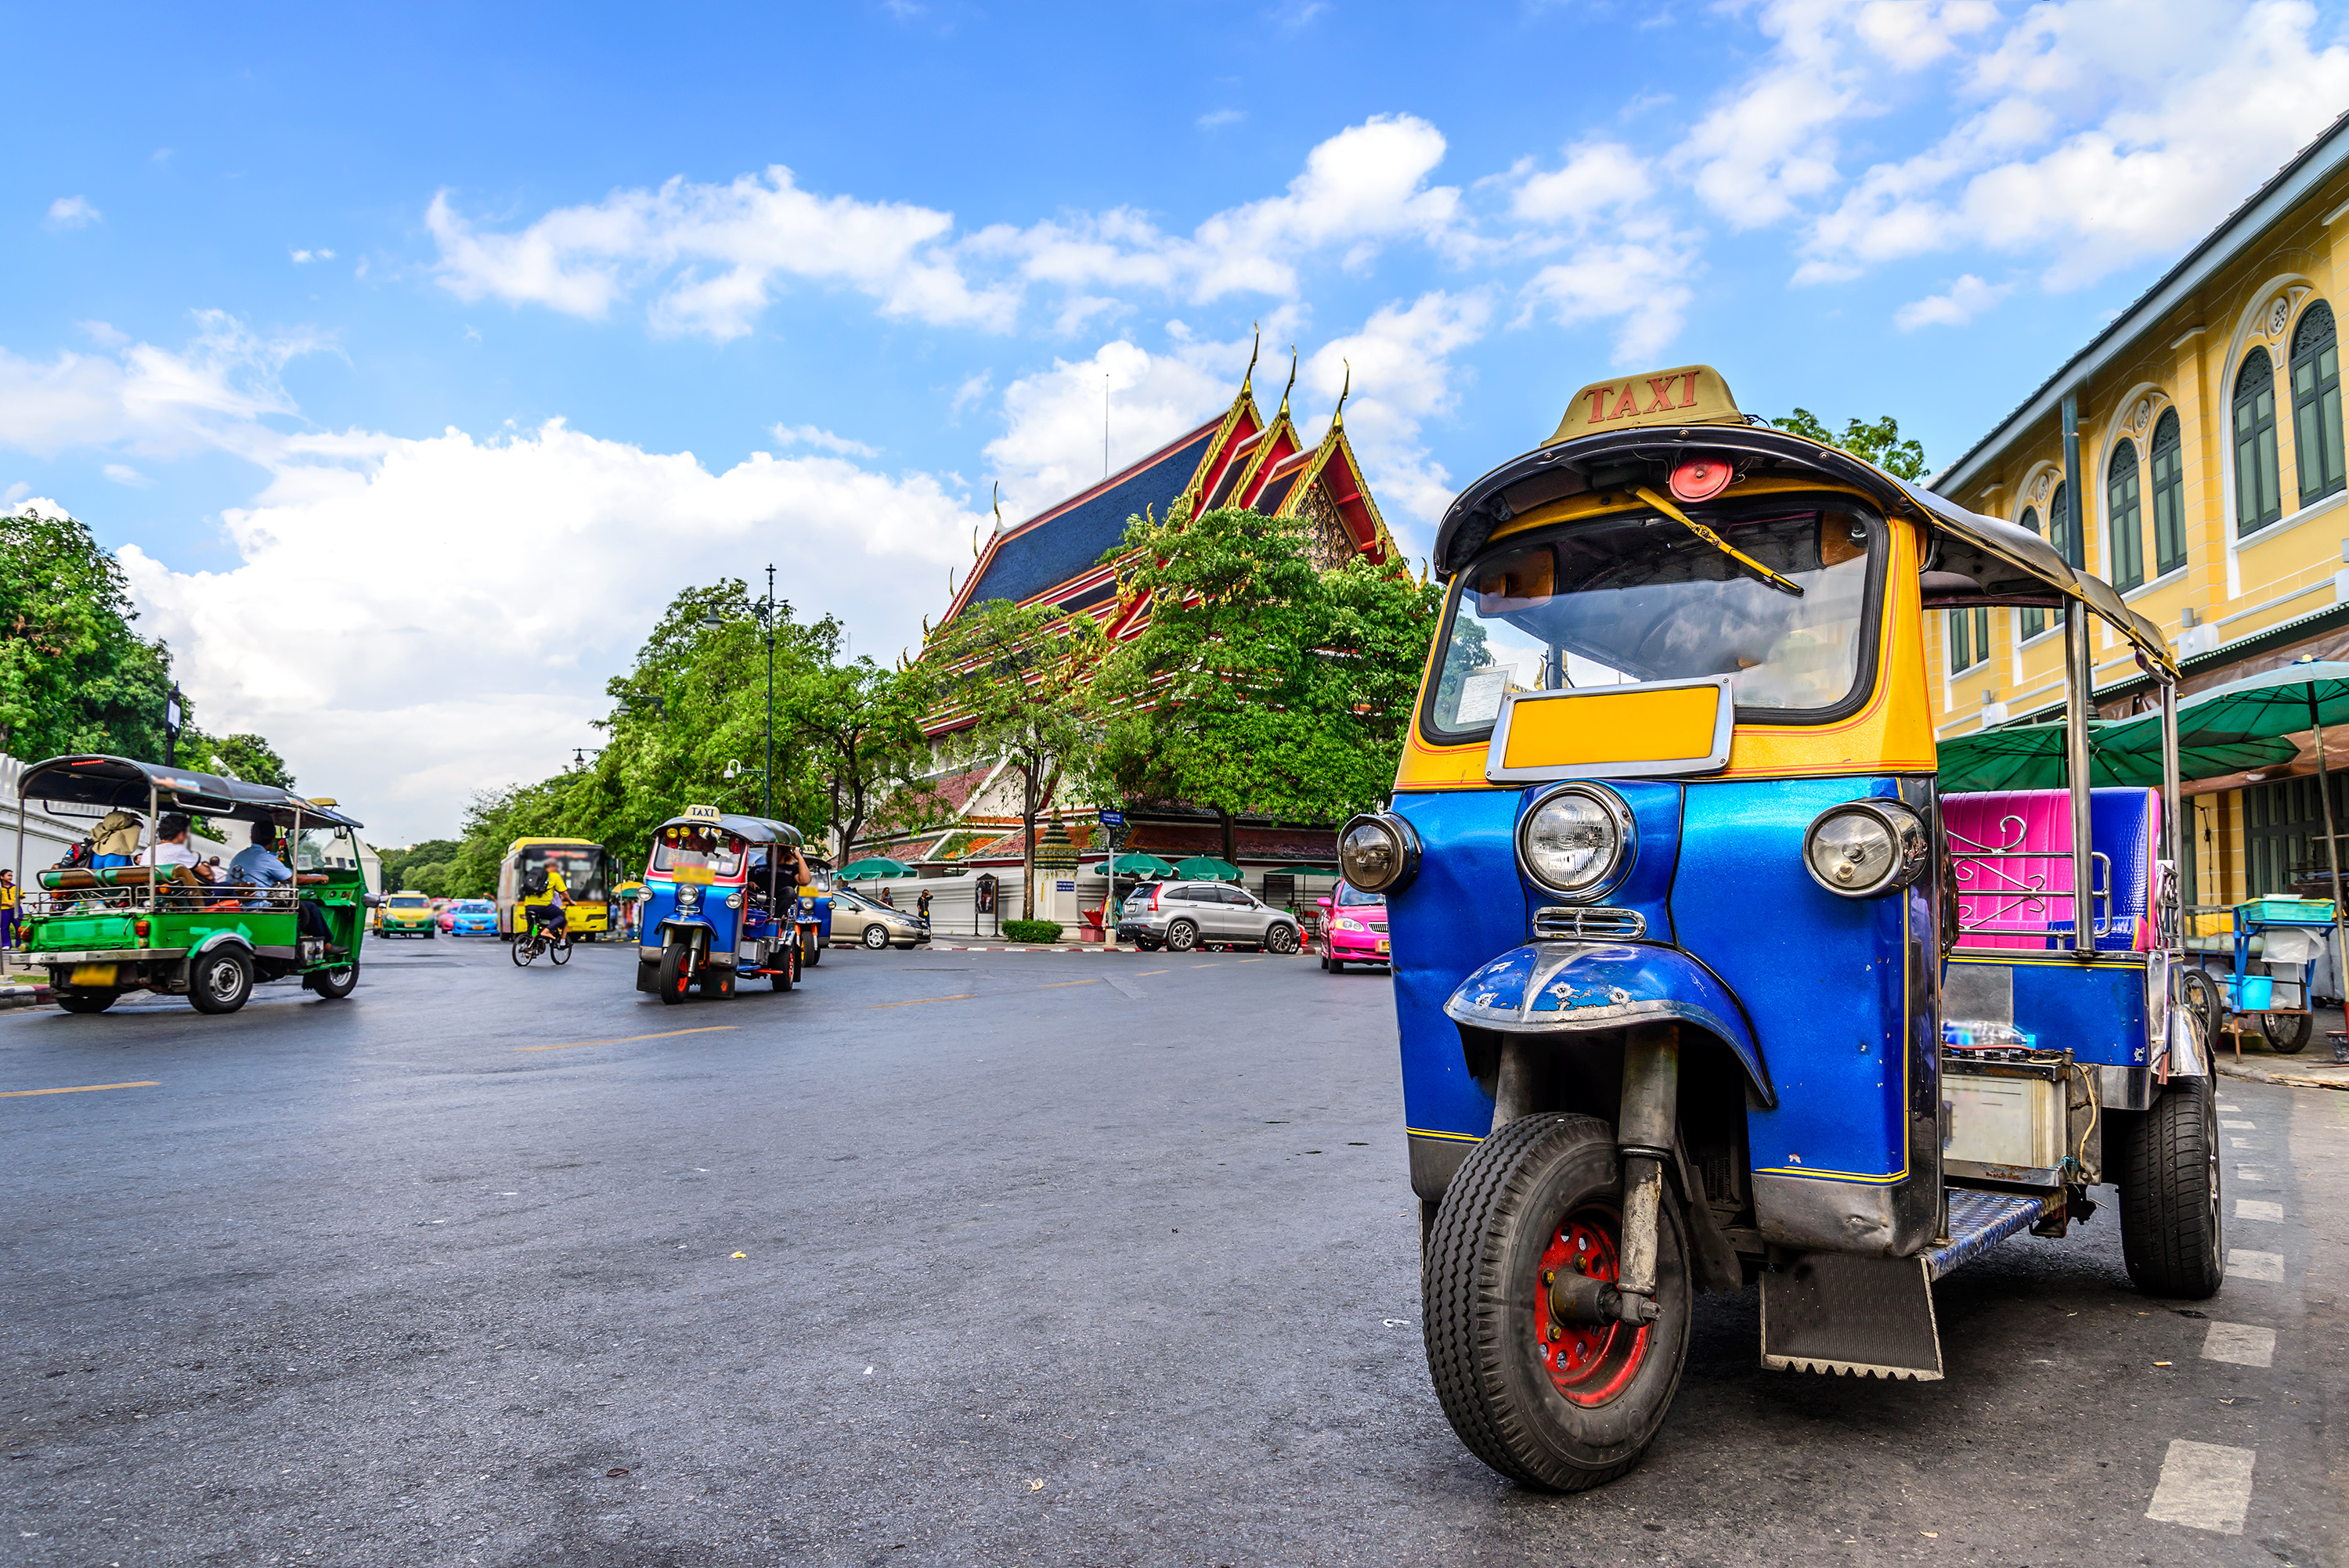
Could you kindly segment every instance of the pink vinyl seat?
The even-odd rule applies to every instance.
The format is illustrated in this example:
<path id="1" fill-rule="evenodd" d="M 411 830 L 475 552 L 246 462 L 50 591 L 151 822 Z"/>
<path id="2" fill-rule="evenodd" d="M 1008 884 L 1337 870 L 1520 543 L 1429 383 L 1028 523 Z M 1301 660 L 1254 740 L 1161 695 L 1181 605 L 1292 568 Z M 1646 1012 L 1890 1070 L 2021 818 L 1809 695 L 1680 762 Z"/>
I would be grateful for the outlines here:
<path id="1" fill-rule="evenodd" d="M 2068 947 L 2073 920 L 2072 827 L 2069 795 L 2064 789 L 1943 793 L 1940 808 L 1957 870 L 1961 922 L 1960 949 L 2054 950 Z M 2091 847 L 2111 862 L 2108 930 L 2095 939 L 2099 951 L 2146 952 L 2156 946 L 2158 854 L 2161 808 L 2159 792 L 2152 789 L 2108 788 L 2091 790 Z M 1990 850 L 2026 858 L 1969 859 Z"/>

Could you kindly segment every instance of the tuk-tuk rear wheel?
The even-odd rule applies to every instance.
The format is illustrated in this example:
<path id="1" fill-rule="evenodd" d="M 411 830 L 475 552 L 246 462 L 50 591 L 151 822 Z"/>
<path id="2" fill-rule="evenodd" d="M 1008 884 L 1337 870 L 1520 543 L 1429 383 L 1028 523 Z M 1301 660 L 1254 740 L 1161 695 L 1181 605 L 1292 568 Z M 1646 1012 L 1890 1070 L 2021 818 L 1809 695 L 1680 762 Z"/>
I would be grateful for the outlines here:
<path id="1" fill-rule="evenodd" d="M 2205 1077 L 2174 1079 L 2146 1111 L 2116 1115 L 2120 1148 L 2116 1171 L 2125 1266 L 2134 1284 L 2149 1296 L 2200 1301 L 2215 1295 L 2224 1281 L 2225 1257 L 2214 1080 Z"/>
<path id="2" fill-rule="evenodd" d="M 102 1013 L 113 1005 L 120 994 L 118 990 L 108 988 L 53 992 L 54 998 L 59 1007 L 69 1013 L 83 1014 Z"/>
<path id="3" fill-rule="evenodd" d="M 1432 1377 L 1447 1417 L 1465 1446 L 1495 1471 L 1524 1484 L 1571 1492 L 1605 1483 L 1635 1466 L 1668 1413 L 1685 1361 L 1691 1316 L 1688 1256 L 1677 1204 L 1668 1200 L 1659 1214 L 1657 1320 L 1645 1326 L 1553 1323 L 1545 1279 L 1580 1257 L 1596 1277 L 1611 1278 L 1619 1241 L 1620 1162 L 1610 1126 L 1591 1117 L 1542 1112 L 1514 1120 L 1477 1145 L 1453 1178 L 1433 1222 L 1423 1269 L 1423 1333 Z"/>

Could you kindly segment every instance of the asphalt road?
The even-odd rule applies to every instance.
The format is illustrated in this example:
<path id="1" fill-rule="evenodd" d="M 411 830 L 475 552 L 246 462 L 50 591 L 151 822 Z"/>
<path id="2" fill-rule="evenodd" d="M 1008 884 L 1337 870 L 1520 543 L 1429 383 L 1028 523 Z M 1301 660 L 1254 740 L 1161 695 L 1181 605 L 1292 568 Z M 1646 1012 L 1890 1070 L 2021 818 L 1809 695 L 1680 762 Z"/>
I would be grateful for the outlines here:
<path id="1" fill-rule="evenodd" d="M 0 1561 L 12 1563 L 2315 1563 L 2343 1561 L 2344 1284 L 2349 1284 L 2349 1096 L 2226 1081 L 2230 1201 L 2275 1206 L 2228 1223 L 2242 1261 L 2219 1299 L 2184 1310 L 2130 1291 L 2110 1211 L 2059 1243 L 2016 1239 L 1940 1286 L 1948 1379 L 1896 1385 L 1759 1370 L 1754 1298 L 1704 1298 L 1680 1402 L 1644 1467 L 1604 1491 L 1560 1500 L 1499 1482 L 1453 1439 L 1425 1379 L 1388 982 L 1249 955 L 833 953 L 800 992 L 667 1007 L 631 990 L 626 951 L 584 949 L 567 970 L 514 971 L 498 944 L 371 944 L 360 989 L 339 1005 L 274 986 L 229 1020 L 156 998 L 86 1018 L 45 1010 L 0 1015 Z M 2240 1534 L 2221 1532 L 2248 1474 Z"/>

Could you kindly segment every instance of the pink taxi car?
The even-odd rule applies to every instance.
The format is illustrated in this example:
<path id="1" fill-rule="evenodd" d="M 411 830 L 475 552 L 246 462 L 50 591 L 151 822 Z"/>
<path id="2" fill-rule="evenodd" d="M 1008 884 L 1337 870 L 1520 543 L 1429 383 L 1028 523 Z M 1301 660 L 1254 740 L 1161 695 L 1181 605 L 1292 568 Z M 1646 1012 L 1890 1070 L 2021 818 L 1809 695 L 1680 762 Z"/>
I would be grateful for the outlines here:
<path id="1" fill-rule="evenodd" d="M 1387 908 L 1383 896 L 1362 892 L 1341 881 L 1331 896 L 1316 900 L 1324 915 L 1319 954 L 1322 969 L 1341 972 L 1350 962 L 1391 965 Z"/>

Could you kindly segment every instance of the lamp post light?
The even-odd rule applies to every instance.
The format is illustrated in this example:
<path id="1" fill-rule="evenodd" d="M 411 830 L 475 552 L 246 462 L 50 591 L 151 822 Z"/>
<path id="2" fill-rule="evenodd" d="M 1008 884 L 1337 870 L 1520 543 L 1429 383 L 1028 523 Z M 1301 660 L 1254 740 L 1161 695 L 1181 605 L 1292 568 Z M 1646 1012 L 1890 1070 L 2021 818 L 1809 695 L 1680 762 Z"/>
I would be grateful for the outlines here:
<path id="1" fill-rule="evenodd" d="M 182 726 L 183 715 L 183 696 L 176 682 L 167 696 L 164 719 L 165 739 L 164 763 L 168 767 L 176 765 L 176 738 Z"/>
<path id="2" fill-rule="evenodd" d="M 766 569 L 768 582 L 765 598 L 749 602 L 748 608 L 762 630 L 766 649 L 765 762 L 762 787 L 762 816 L 772 819 L 772 776 L 774 755 L 773 728 L 773 683 L 776 624 L 781 616 L 774 591 L 775 569 L 771 563 Z M 714 606 L 706 612 L 702 624 L 714 629 L 725 624 Z"/>

